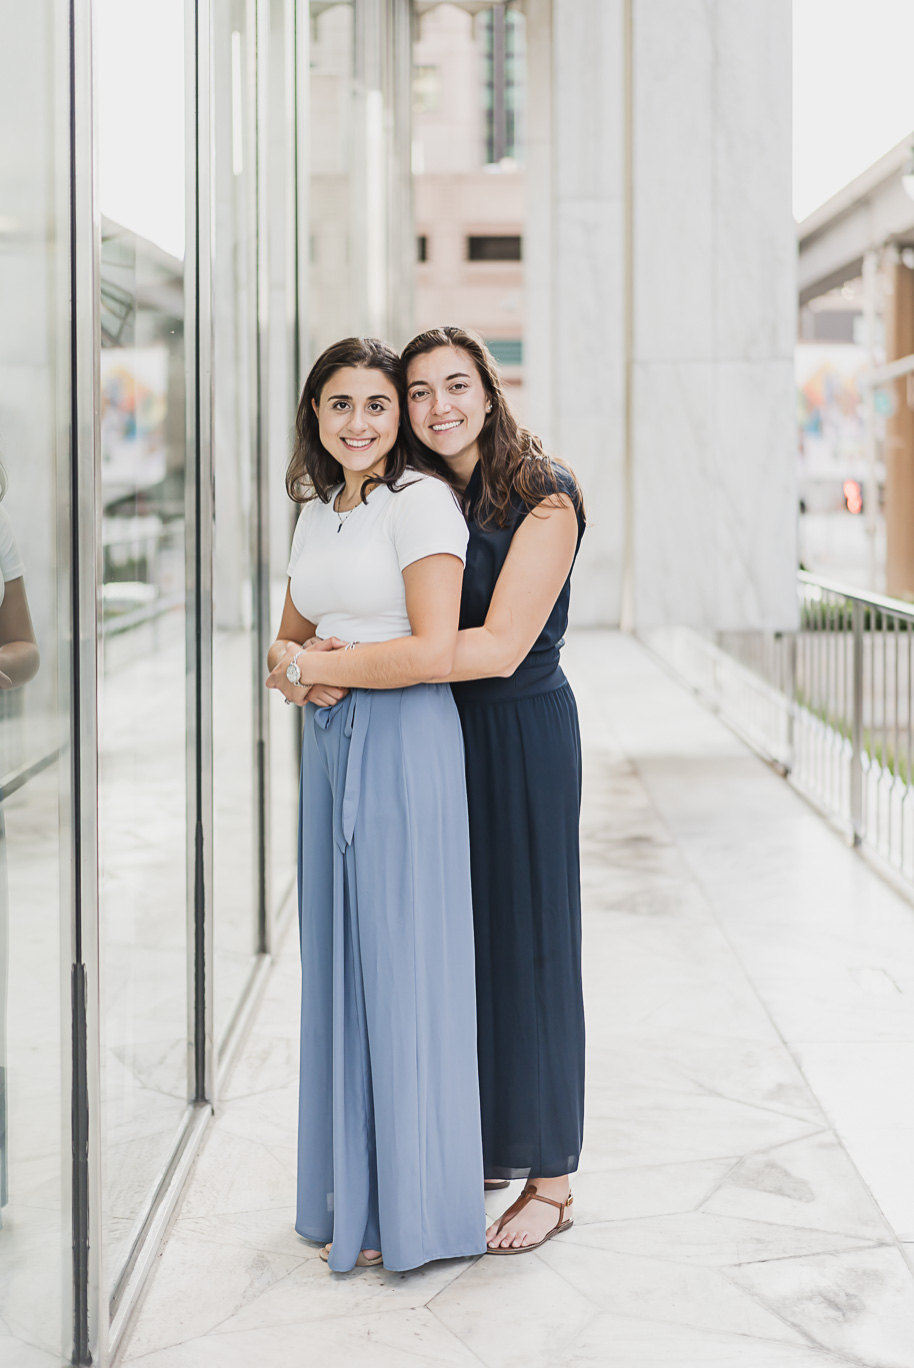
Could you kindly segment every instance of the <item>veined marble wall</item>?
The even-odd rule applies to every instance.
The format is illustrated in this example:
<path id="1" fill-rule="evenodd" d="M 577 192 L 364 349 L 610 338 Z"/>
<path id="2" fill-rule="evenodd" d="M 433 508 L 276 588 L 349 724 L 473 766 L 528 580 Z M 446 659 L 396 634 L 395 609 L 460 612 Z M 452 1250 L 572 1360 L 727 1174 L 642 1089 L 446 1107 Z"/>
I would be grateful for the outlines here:
<path id="1" fill-rule="evenodd" d="M 574 612 L 578 623 L 601 624 L 617 621 L 623 575 L 625 355 L 623 297 L 624 231 L 623 165 L 624 87 L 623 0 L 528 0 L 526 7 L 528 64 L 527 162 L 528 216 L 525 238 L 527 280 L 525 362 L 525 405 L 532 426 L 542 432 L 548 448 L 568 462 L 580 479 L 587 495 L 589 524 L 575 575 Z"/>
<path id="2" fill-rule="evenodd" d="M 795 330 L 795 237 L 791 206 L 790 3 L 784 0 L 634 0 L 632 27 L 633 97 L 632 253 L 634 296 L 632 367 L 633 581 L 635 626 L 677 622 L 710 627 L 788 627 L 795 621 L 796 526 L 793 349 Z"/>
<path id="3" fill-rule="evenodd" d="M 549 118 L 551 259 L 547 308 L 541 279 L 531 294 L 528 392 L 551 389 L 547 434 L 580 475 L 588 497 L 591 524 L 576 574 L 575 617 L 579 623 L 617 623 L 624 609 L 636 629 L 671 623 L 724 628 L 790 627 L 795 619 L 796 524 L 793 353 L 795 306 L 795 233 L 791 209 L 790 0 L 627 0 L 610 0 L 552 0 L 548 115 L 531 99 L 531 120 Z M 529 174 L 533 274 L 542 212 L 534 163 Z M 529 0 L 527 33 L 531 52 L 549 39 L 536 14 L 546 0 Z M 631 80 L 631 122 L 624 99 L 626 70 Z M 630 327 L 626 326 L 626 279 L 631 289 Z"/>

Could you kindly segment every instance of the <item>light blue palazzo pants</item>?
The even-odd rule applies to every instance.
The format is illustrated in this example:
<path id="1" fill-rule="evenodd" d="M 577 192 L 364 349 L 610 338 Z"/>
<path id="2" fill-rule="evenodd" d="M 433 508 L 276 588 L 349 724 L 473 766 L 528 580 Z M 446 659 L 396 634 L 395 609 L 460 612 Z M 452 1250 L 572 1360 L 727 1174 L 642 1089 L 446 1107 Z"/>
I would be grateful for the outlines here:
<path id="1" fill-rule="evenodd" d="M 303 992 L 302 997 L 297 1233 L 332 1245 L 330 1268 L 348 1271 L 362 1248 L 379 1248 L 388 1269 L 406 1270 L 436 1259 L 481 1254 L 486 1246 L 477 1062 L 473 930 L 462 732 L 450 689 L 444 685 L 420 685 L 400 690 L 355 690 L 331 710 L 305 706 L 298 861 Z"/>

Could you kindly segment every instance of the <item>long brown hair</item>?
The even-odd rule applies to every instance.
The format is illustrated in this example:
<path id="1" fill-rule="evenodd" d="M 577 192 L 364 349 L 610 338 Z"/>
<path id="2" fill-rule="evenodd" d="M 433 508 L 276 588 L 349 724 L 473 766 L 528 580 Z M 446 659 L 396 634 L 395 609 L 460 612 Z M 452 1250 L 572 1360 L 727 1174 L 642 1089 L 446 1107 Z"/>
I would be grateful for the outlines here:
<path id="1" fill-rule="evenodd" d="M 396 443 L 389 453 L 384 474 L 367 476 L 362 485 L 361 496 L 363 503 L 372 487 L 383 484 L 395 490 L 409 462 L 427 471 L 431 466 L 403 440 L 406 403 L 405 366 L 393 348 L 379 339 L 350 337 L 331 345 L 315 361 L 304 383 L 296 418 L 296 440 L 286 474 L 286 488 L 291 499 L 301 504 L 317 498 L 326 503 L 335 487 L 343 481 L 343 467 L 321 444 L 318 418 L 311 400 L 319 405 L 322 392 L 334 373 L 344 368 L 369 369 L 381 372 L 394 384 L 400 406 L 400 428 Z"/>
<path id="2" fill-rule="evenodd" d="M 459 348 L 468 354 L 474 363 L 491 406 L 478 439 L 479 461 L 482 489 L 476 519 L 480 526 L 493 522 L 502 529 L 510 523 L 519 499 L 529 510 L 551 495 L 568 492 L 566 482 L 559 483 L 556 467 L 568 473 L 574 484 L 573 502 L 583 517 L 583 500 L 573 474 L 565 463 L 547 454 L 539 437 L 519 424 L 505 393 L 497 363 L 481 337 L 470 330 L 450 325 L 425 331 L 412 339 L 401 354 L 405 373 L 413 359 L 443 347 Z M 405 426 L 413 448 L 418 447 L 434 460 L 434 469 L 447 477 L 446 462 L 430 450 L 412 430 L 407 417 Z"/>

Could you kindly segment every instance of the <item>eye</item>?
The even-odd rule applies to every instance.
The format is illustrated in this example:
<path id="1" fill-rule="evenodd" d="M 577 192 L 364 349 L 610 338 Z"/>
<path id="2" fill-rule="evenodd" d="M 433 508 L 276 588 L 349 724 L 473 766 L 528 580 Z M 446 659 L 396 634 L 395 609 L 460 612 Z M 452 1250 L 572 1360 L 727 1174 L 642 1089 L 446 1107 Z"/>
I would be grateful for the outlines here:
<path id="1" fill-rule="evenodd" d="M 332 407 L 334 411 L 341 411 L 346 408 L 348 408 L 348 404 L 343 400 L 338 400 L 333 403 Z"/>
<path id="2" fill-rule="evenodd" d="M 460 391 L 464 390 L 468 388 L 467 382 L 455 382 L 455 384 L 451 386 L 452 391 Z"/>
<path id="3" fill-rule="evenodd" d="M 369 404 L 369 408 L 374 412 L 382 412 L 386 410 L 384 404 L 378 401 L 373 401 Z"/>
<path id="4" fill-rule="evenodd" d="M 416 401 L 421 400 L 427 397 L 429 392 L 424 389 L 416 389 L 410 392 L 409 397 L 411 401 Z"/>

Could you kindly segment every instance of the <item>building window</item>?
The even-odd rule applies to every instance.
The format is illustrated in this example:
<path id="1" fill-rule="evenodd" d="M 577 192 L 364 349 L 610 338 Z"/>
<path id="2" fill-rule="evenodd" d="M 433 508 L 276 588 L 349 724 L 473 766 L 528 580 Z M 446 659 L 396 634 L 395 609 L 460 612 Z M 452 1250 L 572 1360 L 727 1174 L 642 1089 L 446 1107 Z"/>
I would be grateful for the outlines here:
<path id="1" fill-rule="evenodd" d="M 428 238 L 426 234 L 417 235 L 416 244 L 417 242 L 417 261 L 423 263 L 428 261 Z"/>
<path id="2" fill-rule="evenodd" d="M 485 136 L 485 161 L 489 164 L 520 160 L 521 144 L 520 126 L 523 103 L 524 45 L 523 15 L 501 3 L 482 13 L 480 19 L 483 53 L 483 85 Z"/>
<path id="3" fill-rule="evenodd" d="M 486 345 L 494 358 L 499 364 L 509 366 L 519 366 L 523 364 L 523 340 L 519 338 L 513 339 L 487 339 Z"/>
<path id="4" fill-rule="evenodd" d="M 520 235 L 472 235 L 467 238 L 467 260 L 473 262 L 519 262 L 522 258 L 522 240 Z"/>
<path id="5" fill-rule="evenodd" d="M 419 115 L 438 112 L 440 101 L 440 80 L 438 67 L 434 65 L 418 65 L 413 68 L 413 113 Z"/>

